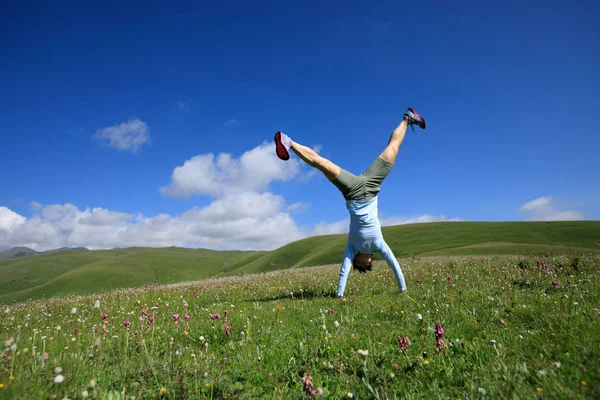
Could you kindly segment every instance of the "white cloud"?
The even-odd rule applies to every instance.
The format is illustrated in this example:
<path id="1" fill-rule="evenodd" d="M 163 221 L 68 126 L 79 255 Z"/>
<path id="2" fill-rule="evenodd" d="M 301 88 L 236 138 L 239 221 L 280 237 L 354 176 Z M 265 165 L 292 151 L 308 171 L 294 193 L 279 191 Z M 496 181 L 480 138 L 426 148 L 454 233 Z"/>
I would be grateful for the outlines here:
<path id="1" fill-rule="evenodd" d="M 553 198 L 549 196 L 544 196 L 535 199 L 524 204 L 519 208 L 519 211 L 528 215 L 524 220 L 533 221 L 558 221 L 581 220 L 587 219 L 586 218 L 585 214 L 574 210 L 559 210 L 555 204 Z"/>
<path id="2" fill-rule="evenodd" d="M 464 219 L 458 218 L 454 218 L 448 219 L 443 215 L 438 216 L 427 214 L 422 215 L 410 217 L 396 217 L 394 216 L 386 218 L 382 218 L 380 222 L 382 226 L 389 226 L 407 224 L 419 223 L 442 222 L 453 222 L 464 221 Z"/>
<path id="3" fill-rule="evenodd" d="M 437 216 L 426 214 L 421 216 L 409 217 L 394 216 L 385 218 L 380 218 L 380 222 L 381 226 L 389 226 L 407 224 L 420 223 L 437 222 L 464 221 L 463 219 L 457 218 L 448 219 L 443 215 Z M 325 222 L 315 225 L 311 233 L 313 235 L 324 235 L 345 233 L 349 231 L 350 219 L 346 217 L 345 219 L 330 223 Z"/>
<path id="4" fill-rule="evenodd" d="M 26 218 L 4 207 L 0 207 L 0 248 L 24 246 L 40 251 L 67 246 L 80 246 L 96 249 L 136 246 L 160 247 L 169 246 L 198 246 L 216 249 L 261 249 L 270 250 L 307 236 L 307 232 L 303 231 L 285 211 L 286 204 L 282 197 L 269 193 L 250 193 L 246 192 L 222 198 L 203 208 L 194 208 L 177 217 L 163 214 L 152 217 L 135 215 L 98 208 L 81 210 L 71 204 L 62 204 L 47 205 L 34 212 L 31 218 Z"/>
<path id="5" fill-rule="evenodd" d="M 183 112 L 185 112 L 189 111 L 190 107 L 190 106 L 189 102 L 185 101 L 184 102 L 180 101 L 177 104 L 178 109 Z"/>
<path id="6" fill-rule="evenodd" d="M 289 181 L 300 173 L 300 163 L 296 158 L 283 162 L 275 154 L 273 143 L 264 143 L 246 152 L 236 159 L 227 153 L 221 153 L 216 156 L 211 153 L 198 155 L 188 160 L 181 166 L 176 167 L 172 174 L 170 183 L 160 189 L 163 194 L 180 198 L 188 198 L 193 195 L 207 195 L 215 197 L 221 197 L 230 193 L 239 193 L 249 191 L 261 191 L 266 189 L 272 181 Z"/>
<path id="7" fill-rule="evenodd" d="M 224 126 L 231 126 L 240 125 L 240 121 L 237 119 L 233 118 L 228 120 L 224 123 Z"/>
<path id="8" fill-rule="evenodd" d="M 25 222 L 26 219 L 20 215 L 5 207 L 0 206 L 0 240 L 3 234 L 6 235 L 10 233 Z"/>
<path id="9" fill-rule="evenodd" d="M 292 214 L 297 213 L 302 213 L 308 210 L 309 209 L 309 205 L 301 202 L 296 202 L 296 203 L 289 205 L 286 210 L 287 212 Z"/>
<path id="10" fill-rule="evenodd" d="M 143 144 L 149 142 L 150 140 L 147 124 L 139 119 L 133 119 L 117 125 L 109 126 L 98 130 L 93 136 L 98 142 L 109 147 L 124 151 L 130 151 L 136 153 Z"/>
<path id="11" fill-rule="evenodd" d="M 349 218 L 347 218 L 342 220 L 330 223 L 326 222 L 323 222 L 316 225 L 315 226 L 312 231 L 312 234 L 316 236 L 321 235 L 327 235 L 345 233 L 349 231 L 349 226 L 350 222 Z"/>
<path id="12" fill-rule="evenodd" d="M 229 194 L 202 208 L 195 207 L 177 216 L 162 214 L 151 217 L 136 215 L 99 208 L 81 210 L 73 204 L 40 205 L 30 218 L 26 218 L 5 207 L 0 207 L 0 248 L 24 246 L 40 251 L 64 247 L 86 247 L 92 249 L 101 249 L 136 246 L 159 247 L 172 246 L 209 248 L 219 250 L 272 250 L 294 241 L 310 236 L 347 233 L 349 226 L 349 218 L 331 223 L 321 223 L 311 228 L 300 228 L 290 214 L 290 210 L 302 209 L 304 205 L 298 202 L 288 206 L 282 196 L 269 193 L 244 192 Z M 387 218 L 382 222 L 395 223 L 407 223 L 440 221 L 446 218 L 426 215 L 412 218 Z"/>

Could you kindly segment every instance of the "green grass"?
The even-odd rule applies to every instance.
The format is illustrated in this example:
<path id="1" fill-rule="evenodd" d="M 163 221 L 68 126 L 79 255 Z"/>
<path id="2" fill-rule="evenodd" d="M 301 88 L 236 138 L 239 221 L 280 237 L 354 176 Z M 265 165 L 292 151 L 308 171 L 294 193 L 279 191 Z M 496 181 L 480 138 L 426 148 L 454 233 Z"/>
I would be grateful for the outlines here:
<path id="1" fill-rule="evenodd" d="M 162 284 L 213 277 L 232 276 L 277 270 L 339 263 L 346 245 L 347 234 L 307 238 L 268 252 L 223 252 L 200 249 L 166 248 L 132 248 L 102 251 L 63 251 L 12 260 L 0 261 L 0 304 L 61 295 L 96 293 L 118 288 L 137 287 L 156 282 Z M 576 251 L 600 251 L 600 221 L 585 221 L 581 222 L 500 222 L 496 223 L 452 222 L 404 225 L 383 228 L 384 237 L 398 258 L 433 255 L 519 254 L 563 254 Z"/>
<path id="2" fill-rule="evenodd" d="M 333 298 L 340 266 L 310 267 L 144 288 L 93 295 L 24 302 L 1 308 L 0 325 L 4 347 L 0 347 L 0 398 L 81 398 L 85 390 L 90 398 L 240 398 L 307 399 L 301 379 L 308 373 L 320 398 L 391 399 L 500 398 L 591 399 L 600 397 L 600 255 L 581 251 L 568 256 L 547 255 L 539 259 L 512 255 L 411 258 L 403 260 L 402 266 L 410 292 L 399 294 L 390 268 L 378 261 L 373 272 L 364 276 L 351 272 L 344 299 Z M 434 327 L 439 321 L 444 329 L 444 346 L 437 354 Z M 407 336 L 412 341 L 404 353 L 398 345 L 398 336 Z M 155 319 L 150 326 L 142 310 Z M 179 313 L 179 329 L 172 318 Z M 211 320 L 209 315 L 219 313 L 219 319 Z M 189 325 L 184 322 L 184 315 L 190 315 Z M 58 374 L 65 380 L 55 383 Z"/>

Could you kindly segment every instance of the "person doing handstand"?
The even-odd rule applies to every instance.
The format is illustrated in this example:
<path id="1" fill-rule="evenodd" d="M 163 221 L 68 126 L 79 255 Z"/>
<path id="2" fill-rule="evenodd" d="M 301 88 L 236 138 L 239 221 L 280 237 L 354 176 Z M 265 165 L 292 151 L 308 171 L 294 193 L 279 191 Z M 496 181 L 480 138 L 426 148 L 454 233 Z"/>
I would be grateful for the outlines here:
<path id="1" fill-rule="evenodd" d="M 407 290 L 402 270 L 392 251 L 384 240 L 378 215 L 378 194 L 381 189 L 381 184 L 392 168 L 406 132 L 408 126 L 417 125 L 424 130 L 426 126 L 425 119 L 412 108 L 408 108 L 401 122 L 392 133 L 385 149 L 363 173 L 357 176 L 341 168 L 329 160 L 319 155 L 312 149 L 296 142 L 280 131 L 276 133 L 274 138 L 277 156 L 283 160 L 290 160 L 290 149 L 307 164 L 319 170 L 340 190 L 346 201 L 346 206 L 350 215 L 350 226 L 347 245 L 341 267 L 337 289 L 337 297 L 343 296 L 347 280 L 351 267 L 362 273 L 372 270 L 372 256 L 374 252 L 379 252 L 393 270 L 397 284 L 402 293 Z"/>

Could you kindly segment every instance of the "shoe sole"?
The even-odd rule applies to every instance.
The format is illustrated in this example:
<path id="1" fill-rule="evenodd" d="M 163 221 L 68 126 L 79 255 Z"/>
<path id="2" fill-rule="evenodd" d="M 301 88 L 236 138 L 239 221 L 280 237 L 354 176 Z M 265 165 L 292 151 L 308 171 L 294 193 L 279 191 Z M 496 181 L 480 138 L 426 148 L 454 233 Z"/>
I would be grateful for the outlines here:
<path id="1" fill-rule="evenodd" d="M 283 143 L 282 136 L 281 132 L 277 132 L 274 137 L 274 139 L 276 147 L 276 153 L 279 158 L 283 160 L 289 160 L 290 156 L 288 151 Z"/>
<path id="2" fill-rule="evenodd" d="M 408 110 L 414 114 L 414 116 L 422 122 L 422 127 L 419 123 L 419 126 L 423 129 L 427 128 L 426 127 L 426 123 L 424 117 L 423 117 L 413 108 L 409 107 Z"/>

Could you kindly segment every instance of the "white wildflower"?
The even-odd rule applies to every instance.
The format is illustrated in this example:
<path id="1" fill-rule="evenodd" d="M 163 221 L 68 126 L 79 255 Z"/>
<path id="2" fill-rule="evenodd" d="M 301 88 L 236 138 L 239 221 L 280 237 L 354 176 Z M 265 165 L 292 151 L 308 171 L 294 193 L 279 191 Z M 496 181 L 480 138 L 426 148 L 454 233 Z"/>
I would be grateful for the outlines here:
<path id="1" fill-rule="evenodd" d="M 89 395 L 87 390 L 84 390 L 81 395 L 83 399 L 84 398 L 87 398 L 88 396 Z"/>
<path id="2" fill-rule="evenodd" d="M 62 371 L 63 371 L 61 367 L 56 367 L 54 371 L 57 375 L 62 373 Z"/>
<path id="3" fill-rule="evenodd" d="M 417 315 L 417 319 L 420 321 L 422 321 L 423 318 L 421 314 L 419 312 Z"/>
<path id="4" fill-rule="evenodd" d="M 334 321 L 334 326 L 337 328 L 339 328 L 340 325 L 338 321 Z"/>
<path id="5" fill-rule="evenodd" d="M 100 301 L 98 300 L 96 300 L 94 306 L 94 308 L 100 308 Z"/>
<path id="6" fill-rule="evenodd" d="M 359 349 L 357 352 L 361 355 L 365 357 L 368 356 L 368 352 L 369 354 L 368 350 L 363 350 Z"/>
<path id="7" fill-rule="evenodd" d="M 71 310 L 71 314 L 76 314 L 77 310 L 76 306 L 75 308 L 74 306 Z"/>
<path id="8" fill-rule="evenodd" d="M 54 383 L 58 384 L 63 382 L 64 380 L 64 376 L 62 375 L 57 375 L 54 379 Z"/>

